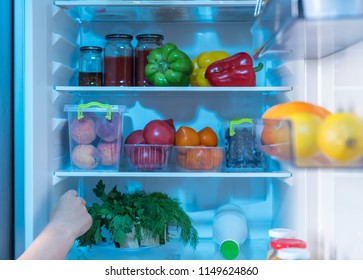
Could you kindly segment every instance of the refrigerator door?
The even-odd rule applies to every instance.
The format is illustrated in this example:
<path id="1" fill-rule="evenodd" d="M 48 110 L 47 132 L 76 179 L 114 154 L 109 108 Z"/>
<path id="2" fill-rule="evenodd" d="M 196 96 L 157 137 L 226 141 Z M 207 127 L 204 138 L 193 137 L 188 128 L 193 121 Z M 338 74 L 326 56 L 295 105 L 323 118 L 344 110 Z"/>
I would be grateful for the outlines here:
<path id="1" fill-rule="evenodd" d="M 0 259 L 13 259 L 13 151 L 13 81 L 13 67 L 12 36 L 13 32 L 12 1 L 6 0 L 2 2 L 2 7 L 0 10 L 0 36 L 2 39 L 0 46 L 1 61 L 0 74 L 0 111 L 2 131 L 2 137 L 0 137 L 0 188 L 0 196 L 3 200 L 0 204 Z"/>

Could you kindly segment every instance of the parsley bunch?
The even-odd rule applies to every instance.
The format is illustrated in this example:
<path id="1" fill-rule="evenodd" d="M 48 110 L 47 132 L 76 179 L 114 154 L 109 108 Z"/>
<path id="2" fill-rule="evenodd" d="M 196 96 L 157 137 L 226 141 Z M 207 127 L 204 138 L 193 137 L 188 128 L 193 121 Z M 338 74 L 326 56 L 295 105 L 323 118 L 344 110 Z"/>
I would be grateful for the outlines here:
<path id="1" fill-rule="evenodd" d="M 108 194 L 105 193 L 105 185 L 100 179 L 93 191 L 97 197 L 101 198 L 102 204 L 94 203 L 90 206 L 86 207 L 93 220 L 91 228 L 83 235 L 78 238 L 79 246 L 91 246 L 107 240 L 102 234 L 101 230 L 103 227 L 108 230 L 116 247 L 120 247 L 123 243 L 127 234 L 135 230 L 135 237 L 140 245 L 144 238 L 160 239 L 160 244 L 164 244 L 170 240 L 170 235 L 168 229 L 169 226 L 175 226 L 180 229 L 180 237 L 184 245 L 189 244 L 194 250 L 198 243 L 198 234 L 196 230 L 193 226 L 190 218 L 181 207 L 178 199 L 172 199 L 167 194 L 159 192 L 146 193 L 145 191 L 138 191 L 131 193 L 122 193 L 117 190 L 117 186 L 114 186 Z"/>

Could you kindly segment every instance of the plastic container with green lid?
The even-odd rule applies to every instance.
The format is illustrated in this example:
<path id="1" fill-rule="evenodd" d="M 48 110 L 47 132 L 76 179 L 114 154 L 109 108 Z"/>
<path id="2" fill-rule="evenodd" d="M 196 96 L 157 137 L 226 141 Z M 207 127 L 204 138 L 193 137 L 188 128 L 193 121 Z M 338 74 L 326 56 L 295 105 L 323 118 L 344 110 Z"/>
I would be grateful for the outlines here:
<path id="1" fill-rule="evenodd" d="M 263 153 L 258 148 L 261 144 L 260 137 L 260 133 L 258 130 L 261 126 L 257 125 L 258 120 L 249 118 L 241 118 L 228 121 L 224 125 L 224 130 L 225 152 L 226 156 L 225 165 L 226 169 L 230 171 L 263 171 L 266 167 L 266 159 Z"/>
<path id="2" fill-rule="evenodd" d="M 126 110 L 126 105 L 113 105 L 96 102 L 90 102 L 86 104 L 65 104 L 64 111 L 68 113 L 68 125 L 71 171 L 119 171 L 120 156 L 122 149 L 122 128 L 123 114 Z"/>

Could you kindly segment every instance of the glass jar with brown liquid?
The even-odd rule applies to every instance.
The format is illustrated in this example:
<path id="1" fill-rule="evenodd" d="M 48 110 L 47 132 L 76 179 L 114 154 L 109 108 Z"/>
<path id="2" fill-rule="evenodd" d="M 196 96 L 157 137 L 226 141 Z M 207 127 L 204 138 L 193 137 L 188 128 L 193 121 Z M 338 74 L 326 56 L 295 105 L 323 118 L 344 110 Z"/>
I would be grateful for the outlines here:
<path id="1" fill-rule="evenodd" d="M 80 48 L 79 67 L 79 75 L 78 82 L 79 86 L 102 86 L 103 75 L 102 70 L 103 61 L 102 54 L 102 48 L 97 46 L 84 46 Z"/>

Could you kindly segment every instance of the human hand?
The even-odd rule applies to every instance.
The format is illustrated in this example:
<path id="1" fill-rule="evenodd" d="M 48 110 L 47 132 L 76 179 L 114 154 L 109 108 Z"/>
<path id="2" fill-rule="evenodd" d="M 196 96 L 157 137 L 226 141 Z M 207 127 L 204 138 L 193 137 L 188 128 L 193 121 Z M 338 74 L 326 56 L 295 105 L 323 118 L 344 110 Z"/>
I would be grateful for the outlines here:
<path id="1" fill-rule="evenodd" d="M 49 226 L 53 226 L 53 227 L 67 235 L 68 234 L 71 238 L 75 239 L 82 235 L 91 227 L 92 223 L 92 219 L 88 212 L 86 208 L 86 203 L 84 199 L 77 196 L 77 192 L 74 190 L 69 190 L 61 196 L 56 206 L 52 212 L 50 216 Z"/>

